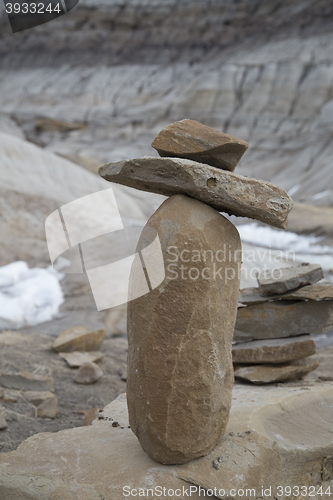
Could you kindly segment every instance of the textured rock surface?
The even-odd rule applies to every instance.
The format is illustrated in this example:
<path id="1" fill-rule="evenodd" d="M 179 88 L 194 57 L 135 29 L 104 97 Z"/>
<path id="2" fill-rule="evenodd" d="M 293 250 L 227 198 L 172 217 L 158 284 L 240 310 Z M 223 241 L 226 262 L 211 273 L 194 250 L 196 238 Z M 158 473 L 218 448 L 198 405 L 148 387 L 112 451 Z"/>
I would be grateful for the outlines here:
<path id="1" fill-rule="evenodd" d="M 316 350 L 316 346 L 315 342 L 310 335 L 302 335 L 302 336 L 280 339 L 270 339 L 247 342 L 244 342 L 233 345 L 232 352 L 233 362 L 242 364 L 247 363 L 253 364 L 264 363 L 281 363 L 304 358 L 315 354 Z"/>
<path id="2" fill-rule="evenodd" d="M 264 384 L 282 382 L 293 380 L 304 377 L 304 376 L 318 368 L 319 364 L 317 360 L 309 358 L 304 358 L 287 363 L 279 364 L 264 364 L 241 367 L 235 367 L 235 378 L 238 379 L 256 384 Z"/>
<path id="3" fill-rule="evenodd" d="M 259 292 L 259 288 L 247 288 L 240 291 L 239 302 L 247 305 L 263 303 L 270 300 L 275 300 L 279 299 L 284 300 L 311 300 L 316 301 L 333 300 L 333 286 L 331 282 L 319 283 L 302 287 L 296 290 L 282 294 L 266 296 L 266 297 L 261 296 Z"/>
<path id="4" fill-rule="evenodd" d="M 138 438 L 144 450 L 157 461 L 167 464 L 182 463 L 208 453 L 222 436 L 229 417 L 233 379 L 231 344 L 237 306 L 241 252 L 239 236 L 235 227 L 213 209 L 196 200 L 183 196 L 175 196 L 166 201 L 162 205 L 149 220 L 146 227 L 158 230 L 166 268 L 166 277 L 162 284 L 148 294 L 128 304 L 128 335 L 129 341 L 127 391 L 131 428 Z M 226 244 L 231 256 L 224 262 L 218 262 L 216 251 L 222 250 Z M 131 274 L 130 287 L 135 287 L 138 276 L 134 267 Z M 195 254 L 196 260 L 190 260 Z M 139 245 L 144 243 L 141 238 Z"/>
<path id="5" fill-rule="evenodd" d="M 0 431 L 7 429 L 8 425 L 3 415 L 0 412 Z"/>
<path id="6" fill-rule="evenodd" d="M 324 278 L 324 275 L 321 266 L 316 264 L 300 264 L 302 265 L 292 267 L 265 271 L 258 276 L 259 292 L 262 296 L 268 296 L 283 293 L 297 288 L 315 283 Z"/>
<path id="7" fill-rule="evenodd" d="M 0 385 L 9 389 L 13 389 L 31 391 L 54 391 L 54 384 L 52 378 L 31 373 L 27 372 L 19 372 L 15 374 L 7 373 L 0 373 Z"/>
<path id="8" fill-rule="evenodd" d="M 320 334 L 332 330 L 333 324 L 333 301 L 327 301 L 318 302 L 312 301 L 300 301 L 296 302 L 279 300 L 239 308 L 238 310 L 234 336 L 234 340 L 242 340 L 280 338 L 307 333 Z"/>
<path id="9" fill-rule="evenodd" d="M 122 500 L 124 496 L 124 484 L 132 488 L 153 488 L 156 484 L 171 490 L 199 487 L 216 490 L 215 496 L 220 499 L 233 498 L 241 500 L 242 488 L 254 489 L 253 500 L 262 498 L 261 487 L 272 486 L 272 492 L 278 492 L 277 486 L 294 484 L 315 487 L 315 492 L 322 484 L 324 490 L 333 483 L 333 477 L 330 458 L 333 454 L 332 432 L 333 404 L 333 383 L 327 382 L 304 387 L 246 386 L 237 383 L 233 390 L 233 403 L 226 434 L 208 456 L 182 465 L 166 467 L 155 462 L 144 452 L 128 426 L 126 396 L 122 395 L 106 407 L 98 420 L 93 425 L 54 433 L 45 433 L 31 437 L 14 452 L 0 454 L 0 498 L 20 500 L 44 500 L 51 498 L 66 500 Z M 170 496 L 171 500 L 188 497 L 177 492 Z M 204 497 L 193 490 L 191 498 L 197 500 Z M 329 500 L 329 496 L 317 495 L 314 500 Z M 236 493 L 230 495 L 230 489 L 236 489 Z M 149 498 L 158 498 L 150 493 Z M 111 425 L 118 421 L 117 427 Z"/>
<path id="10" fill-rule="evenodd" d="M 293 203 L 287 194 L 282 189 L 267 182 L 249 178 L 225 171 L 203 164 L 184 159 L 144 157 L 139 159 L 127 160 L 106 164 L 99 169 L 99 174 L 108 181 L 126 185 L 138 189 L 168 196 L 179 194 L 185 194 L 201 201 L 211 206 L 217 210 L 240 216 L 253 218 L 279 228 L 285 228 L 287 224 L 287 218 Z"/>
<path id="11" fill-rule="evenodd" d="M 98 351 L 86 352 L 74 352 L 76 351 L 68 353 L 59 353 L 59 356 L 63 358 L 68 364 L 72 368 L 78 368 L 82 366 L 85 362 L 91 362 L 95 363 L 101 360 L 104 356 L 104 354 Z"/>
<path id="12" fill-rule="evenodd" d="M 93 351 L 101 346 L 105 338 L 106 334 L 106 330 L 102 329 L 93 331 L 89 331 L 83 327 L 75 327 L 65 331 L 57 337 L 52 346 L 55 351 L 60 352 L 90 351 Z"/>
<path id="13" fill-rule="evenodd" d="M 206 126 L 196 121 L 185 119 L 174 123 L 163 129 L 153 141 L 152 147 L 156 149 L 161 157 L 175 157 L 184 158 L 192 160 L 230 171 L 234 171 L 240 160 L 248 148 L 248 143 L 236 137 L 223 133 L 218 130 Z"/>
<path id="14" fill-rule="evenodd" d="M 85 362 L 79 369 L 75 376 L 74 381 L 79 384 L 84 384 L 88 385 L 96 382 L 103 376 L 103 372 L 101 368 L 96 364 L 92 362 Z"/>

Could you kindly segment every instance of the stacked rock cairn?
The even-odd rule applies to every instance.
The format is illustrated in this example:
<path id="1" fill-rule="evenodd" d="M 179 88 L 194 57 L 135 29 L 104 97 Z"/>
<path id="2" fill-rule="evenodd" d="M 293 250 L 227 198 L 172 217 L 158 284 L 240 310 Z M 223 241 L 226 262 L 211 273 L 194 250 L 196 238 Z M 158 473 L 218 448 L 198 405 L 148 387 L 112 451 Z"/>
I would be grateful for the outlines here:
<path id="1" fill-rule="evenodd" d="M 244 307 L 239 307 L 234 335 L 233 360 L 235 364 L 235 377 L 239 379 L 257 384 L 263 384 L 277 382 L 283 382 L 301 378 L 317 368 L 319 364 L 317 360 L 309 357 L 316 353 L 316 344 L 310 334 L 322 334 L 333 329 L 333 284 L 329 282 L 318 282 L 324 278 L 323 271 L 320 265 L 304 263 L 298 266 L 262 272 L 258 277 L 258 288 L 241 289 L 239 301 Z"/>
<path id="2" fill-rule="evenodd" d="M 285 228 L 292 201 L 285 192 L 271 183 L 237 175 L 233 171 L 248 147 L 247 142 L 191 120 L 182 120 L 163 129 L 151 144 L 161 156 L 118 161 L 102 166 L 98 173 L 106 180 L 168 197 L 149 219 L 141 235 L 137 249 L 140 254 L 139 265 L 133 263 L 130 279 L 128 313 L 128 363 L 127 396 L 130 425 L 142 447 L 153 459 L 164 464 L 181 464 L 209 453 L 224 434 L 230 411 L 234 378 L 232 359 L 232 342 L 237 312 L 240 280 L 241 244 L 237 229 L 220 212 L 253 218 L 279 228 Z M 141 254 L 148 250 L 149 234 L 158 234 L 166 274 L 161 283 L 156 284 L 149 268 Z M 143 270 L 150 283 L 150 292 L 132 301 L 139 293 L 131 295 L 142 278 Z"/>

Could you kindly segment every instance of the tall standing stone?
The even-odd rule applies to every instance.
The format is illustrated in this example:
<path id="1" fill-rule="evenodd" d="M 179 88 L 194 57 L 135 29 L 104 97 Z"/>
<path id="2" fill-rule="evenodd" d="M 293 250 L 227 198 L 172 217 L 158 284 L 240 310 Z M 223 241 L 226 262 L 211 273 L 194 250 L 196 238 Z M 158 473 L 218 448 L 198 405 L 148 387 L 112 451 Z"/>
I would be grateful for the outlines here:
<path id="1" fill-rule="evenodd" d="M 194 199 L 179 194 L 166 200 L 149 220 L 146 227 L 158 231 L 166 269 L 166 277 L 160 285 L 149 293 L 129 303 L 128 308 L 128 337 L 129 341 L 127 395 L 131 428 L 138 438 L 143 449 L 154 459 L 165 464 L 184 463 L 210 452 L 224 433 L 229 416 L 233 383 L 233 372 L 231 350 L 237 310 L 241 256 L 241 245 L 238 231 L 229 221 L 212 208 Z M 142 270 L 133 265 L 129 287 L 136 287 L 136 281 L 142 279 Z M 141 236 L 138 249 L 145 245 Z"/>

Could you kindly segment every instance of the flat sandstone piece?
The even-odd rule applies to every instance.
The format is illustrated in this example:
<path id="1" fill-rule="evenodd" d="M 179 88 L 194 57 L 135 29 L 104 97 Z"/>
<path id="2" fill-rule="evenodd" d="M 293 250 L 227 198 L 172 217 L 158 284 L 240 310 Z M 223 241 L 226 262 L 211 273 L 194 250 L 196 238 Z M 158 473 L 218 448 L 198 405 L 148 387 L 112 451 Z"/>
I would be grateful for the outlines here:
<path id="1" fill-rule="evenodd" d="M 242 364 L 281 363 L 304 358 L 315 354 L 316 350 L 316 343 L 310 335 L 302 335 L 296 337 L 273 339 L 260 340 L 247 342 L 243 342 L 233 345 L 232 352 L 233 362 Z"/>
<path id="2" fill-rule="evenodd" d="M 109 181 L 146 191 L 168 196 L 184 194 L 203 202 L 219 211 L 238 216 L 249 217 L 279 228 L 285 228 L 287 224 L 287 218 L 293 204 L 291 199 L 284 190 L 266 181 L 254 179 L 218 169 L 211 166 L 185 159 L 175 158 L 166 158 L 144 157 L 137 159 L 132 159 L 109 163 L 99 168 L 99 175 Z"/>
<path id="3" fill-rule="evenodd" d="M 238 138 L 228 134 L 223 133 L 213 128 L 204 125 L 196 121 L 188 119 L 184 119 L 168 126 L 161 131 L 152 143 L 152 147 L 157 150 L 161 157 L 175 157 L 188 159 L 203 163 L 219 168 L 234 171 L 240 160 L 248 148 L 248 143 Z"/>
<path id="4" fill-rule="evenodd" d="M 104 354 L 98 351 L 85 352 L 75 351 L 74 352 L 64 353 L 59 353 L 59 356 L 65 360 L 71 368 L 77 368 L 81 367 L 84 363 L 89 362 L 95 363 L 101 360 L 104 356 Z"/>
<path id="5" fill-rule="evenodd" d="M 314 264 L 300 264 L 302 265 L 272 270 L 267 270 L 259 275 L 257 279 L 259 286 L 259 293 L 263 296 L 268 296 L 276 294 L 280 294 L 297 288 L 315 283 L 324 278 L 323 270 L 320 265 Z"/>
<path id="6" fill-rule="evenodd" d="M 310 300 L 314 301 L 333 300 L 333 282 L 326 282 L 324 283 L 318 283 L 310 285 L 282 294 L 277 294 L 264 297 L 260 295 L 258 287 L 241 289 L 239 297 L 239 303 L 247 305 L 263 303 L 270 300 L 298 300 L 303 301 Z"/>
<path id="7" fill-rule="evenodd" d="M 102 329 L 89 331 L 83 327 L 74 327 L 64 331 L 54 342 L 52 348 L 57 352 L 91 351 L 94 351 L 99 348 L 102 344 L 105 338 L 106 334 L 106 330 Z"/>
<path id="8" fill-rule="evenodd" d="M 239 308 L 238 310 L 234 336 L 234 341 L 241 340 L 280 338 L 301 335 L 305 333 L 320 334 L 325 333 L 333 329 L 333 301 L 324 301 L 320 302 L 310 301 L 285 301 L 279 300 Z"/>
<path id="9" fill-rule="evenodd" d="M 265 386 L 237 384 L 233 390 L 233 401 L 226 433 L 209 455 L 182 465 L 165 466 L 155 462 L 143 451 L 138 441 L 129 428 L 125 395 L 121 395 L 104 409 L 103 418 L 88 426 L 64 430 L 54 433 L 35 434 L 19 445 L 17 449 L 9 453 L 0 453 L 0 498 L 5 500 L 102 500 L 122 500 L 126 498 L 140 498 L 177 500 L 182 499 L 200 500 L 210 498 L 242 500 L 263 498 L 262 486 L 267 485 L 266 499 L 270 498 L 269 487 L 276 493 L 282 485 L 306 485 L 308 491 L 326 491 L 330 485 L 333 489 L 332 468 L 333 445 L 332 438 L 333 404 L 333 383 L 317 383 L 306 387 L 291 387 L 286 384 Z M 147 492 L 156 485 L 168 492 L 167 496 Z M 304 497 L 316 500 L 330 500 L 330 495 Z M 214 490 L 214 496 L 207 494 L 204 490 Z M 114 428 L 110 422 L 118 422 L 118 426 Z M 281 500 L 291 499 L 284 494 Z"/>
<path id="10" fill-rule="evenodd" d="M 233 383 L 233 370 L 231 352 L 233 331 L 237 312 L 241 246 L 239 235 L 236 228 L 224 217 L 207 205 L 185 196 L 174 196 L 164 202 L 149 220 L 140 238 L 138 249 L 145 245 L 145 231 L 158 230 L 167 275 L 163 282 L 148 294 L 130 302 L 128 306 L 128 362 L 127 395 L 131 428 L 138 438 L 143 449 L 156 461 L 166 464 L 184 463 L 209 453 L 223 435 L 228 421 Z M 141 278 L 141 268 L 132 266 L 130 282 L 130 291 Z M 225 262 L 219 262 L 217 253 L 226 244 L 230 251 Z M 204 261 L 205 253 L 210 252 Z"/>
<path id="11" fill-rule="evenodd" d="M 235 378 L 256 384 L 264 384 L 282 382 L 293 380 L 304 377 L 304 376 L 318 368 L 319 363 L 316 359 L 306 358 L 287 363 L 279 364 L 265 364 L 241 367 L 235 368 Z"/>
<path id="12" fill-rule="evenodd" d="M 1 372 L 0 375 L 0 385 L 6 388 L 10 389 L 30 391 L 49 391 L 54 392 L 54 383 L 52 378 L 28 372 L 8 373 Z"/>

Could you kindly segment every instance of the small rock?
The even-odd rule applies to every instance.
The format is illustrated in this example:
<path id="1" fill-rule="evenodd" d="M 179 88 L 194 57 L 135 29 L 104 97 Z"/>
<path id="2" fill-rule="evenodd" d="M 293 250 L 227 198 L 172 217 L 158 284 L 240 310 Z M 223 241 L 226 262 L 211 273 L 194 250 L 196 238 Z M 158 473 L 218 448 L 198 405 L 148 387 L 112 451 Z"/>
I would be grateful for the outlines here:
<path id="1" fill-rule="evenodd" d="M 80 352 L 76 351 L 69 353 L 59 353 L 59 356 L 63 358 L 68 364 L 72 368 L 78 368 L 82 366 L 85 362 L 91 362 L 95 363 L 101 360 L 104 356 L 104 354 L 98 351 L 86 352 Z"/>
<path id="2" fill-rule="evenodd" d="M 44 418 L 48 418 L 53 419 L 57 417 L 58 411 L 58 398 L 53 395 L 53 397 L 50 397 L 46 399 L 37 408 L 37 417 Z"/>
<path id="3" fill-rule="evenodd" d="M 257 279 L 259 286 L 259 293 L 263 296 L 268 296 L 276 294 L 281 294 L 290 290 L 293 290 L 303 286 L 309 285 L 317 282 L 324 278 L 323 271 L 320 265 L 314 264 L 300 264 L 302 265 L 292 267 L 272 270 L 267 270 L 259 275 Z"/>
<path id="4" fill-rule="evenodd" d="M 49 391 L 54 392 L 54 384 L 52 378 L 31 373 L 27 372 L 20 372 L 15 374 L 7 373 L 0 373 L 0 384 L 4 387 L 10 389 L 22 390 L 29 391 Z"/>
<path id="5" fill-rule="evenodd" d="M 135 188 L 141 190 L 169 196 L 180 194 L 192 197 L 212 207 L 220 212 L 252 218 L 279 228 L 285 228 L 288 222 L 287 217 L 294 203 L 284 190 L 268 182 L 239 175 L 218 169 L 208 165 L 181 158 L 166 158 L 144 157 L 137 159 L 132 159 L 109 163 L 99 168 L 99 175 L 109 181 Z"/>
<path id="6" fill-rule="evenodd" d="M 219 168 L 234 171 L 240 160 L 248 148 L 248 143 L 236 137 L 221 132 L 213 128 L 204 125 L 194 120 L 184 119 L 168 126 L 161 131 L 152 143 L 152 147 L 157 150 L 161 157 L 175 157 L 184 158 L 207 164 Z"/>
<path id="7" fill-rule="evenodd" d="M 87 410 L 83 419 L 83 421 L 82 425 L 85 426 L 91 425 L 93 421 L 97 418 L 100 411 L 103 410 L 101 407 L 95 407 Z"/>
<path id="8" fill-rule="evenodd" d="M 282 363 L 304 358 L 315 354 L 316 350 L 316 343 L 309 334 L 296 337 L 260 340 L 247 342 L 243 342 L 233 345 L 232 350 L 233 362 L 242 364 L 247 363 L 253 364 L 270 363 Z"/>
<path id="9" fill-rule="evenodd" d="M 38 406 L 44 402 L 44 401 L 53 397 L 53 398 L 57 399 L 55 395 L 51 392 L 47 391 L 40 391 L 42 392 L 34 391 L 27 391 L 24 395 L 25 399 L 26 399 L 35 406 Z"/>
<path id="10" fill-rule="evenodd" d="M 7 429 L 8 425 L 3 415 L 0 412 L 0 431 Z"/>
<path id="11" fill-rule="evenodd" d="M 74 379 L 74 382 L 81 384 L 92 384 L 96 382 L 103 376 L 103 372 L 100 367 L 96 364 L 91 362 L 85 362 L 79 369 Z"/>
<path id="12" fill-rule="evenodd" d="M 305 332 L 311 334 L 321 334 L 332 330 L 333 326 L 333 301 L 323 301 L 319 302 L 311 301 L 286 301 L 278 300 L 239 308 L 237 314 L 237 318 L 234 335 L 234 341 L 259 339 L 280 338 L 301 335 Z"/>
<path id="13" fill-rule="evenodd" d="M 29 391 L 24 394 L 25 398 L 32 404 L 37 407 L 37 416 L 43 418 L 49 418 L 53 419 L 57 417 L 58 411 L 58 399 L 53 393 L 44 391 L 40 392 L 34 391 Z"/>
<path id="14" fill-rule="evenodd" d="M 301 378 L 318 368 L 319 363 L 316 359 L 305 358 L 289 363 L 279 364 L 265 364 L 242 367 L 235 368 L 235 378 L 256 384 L 267 384 L 271 383 L 284 382 Z"/>
<path id="15" fill-rule="evenodd" d="M 4 402 L 11 403 L 15 403 L 18 401 L 18 397 L 17 396 L 14 392 L 7 390 L 5 390 L 2 398 Z"/>
<path id="16" fill-rule="evenodd" d="M 91 351 L 98 349 L 102 344 L 105 338 L 106 334 L 106 330 L 102 329 L 89 331 L 83 327 L 75 327 L 64 331 L 55 341 L 53 345 L 53 349 L 57 352 Z"/>
<path id="17" fill-rule="evenodd" d="M 240 291 L 239 299 L 239 303 L 247 305 L 263 303 L 270 300 L 303 300 L 301 301 L 309 300 L 318 301 L 329 300 L 333 300 L 333 286 L 332 282 L 324 282 L 305 286 L 295 290 L 281 294 L 270 295 L 264 297 L 260 295 L 259 288 L 245 288 Z"/>

